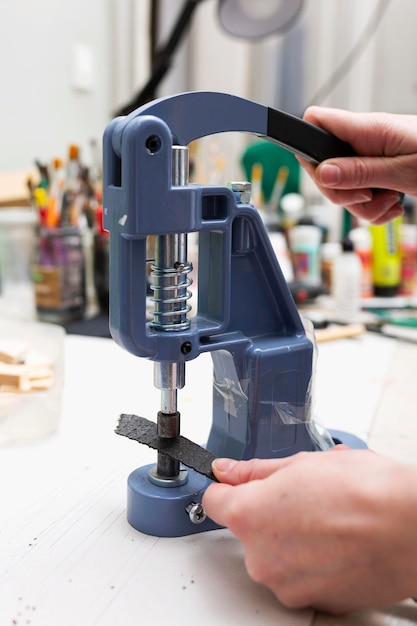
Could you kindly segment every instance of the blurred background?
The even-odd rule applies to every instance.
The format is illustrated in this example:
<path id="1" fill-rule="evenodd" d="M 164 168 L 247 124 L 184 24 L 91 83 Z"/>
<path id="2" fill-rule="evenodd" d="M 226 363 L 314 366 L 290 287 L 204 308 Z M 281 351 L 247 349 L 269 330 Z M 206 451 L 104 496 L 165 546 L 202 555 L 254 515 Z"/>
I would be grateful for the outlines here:
<path id="1" fill-rule="evenodd" d="M 113 115 L 137 94 L 150 76 L 152 60 L 167 38 L 185 4 L 184 0 L 64 0 L 58 4 L 52 0 L 17 0 L 3 2 L 0 26 L 0 62 L 3 96 L 0 101 L 0 114 L 3 148 L 0 152 L 0 172 L 27 169 L 36 158 L 46 160 L 65 151 L 70 143 L 80 144 L 85 160 L 92 159 L 89 151 L 91 138 L 101 141 L 102 132 Z M 218 0 L 205 0 L 197 3 L 188 27 L 173 57 L 171 68 L 156 90 L 157 97 L 187 90 L 216 90 L 250 98 L 298 115 L 312 102 L 355 110 L 382 110 L 411 114 L 417 110 L 417 44 L 415 36 L 417 4 L 412 0 L 305 0 L 297 17 L 286 31 L 258 40 L 239 39 L 227 33 L 218 22 Z M 248 141 L 247 137 L 234 137 L 226 164 L 226 178 L 232 178 L 239 161 L 231 155 L 239 152 L 239 141 Z"/>
<path id="2" fill-rule="evenodd" d="M 417 21 L 417 2 L 406 0 L 232 0 L 227 25 L 220 22 L 220 11 L 230 0 L 63 0 L 58 4 L 52 0 L 17 0 L 3 2 L 0 26 L 0 63 L 3 93 L 0 103 L 2 148 L 0 156 L 0 294 L 4 297 L 9 283 L 15 291 L 22 272 L 17 259 L 30 259 L 23 268 L 36 283 L 38 299 L 46 288 L 45 272 L 33 271 L 33 250 L 27 248 L 35 225 L 38 247 L 57 247 L 61 242 L 84 263 L 78 280 L 85 302 L 79 308 L 72 302 L 69 318 L 85 315 L 85 310 L 102 309 L 107 296 L 105 291 L 97 295 L 97 280 L 106 283 L 106 236 L 101 227 L 101 143 L 104 130 L 111 119 L 153 98 L 190 90 L 224 91 L 300 116 L 309 104 L 327 105 L 358 111 L 387 111 L 397 113 L 417 112 L 417 43 L 414 32 Z M 285 229 L 303 221 L 322 228 L 320 243 L 339 243 L 354 228 L 364 226 L 351 221 L 341 207 L 332 210 L 304 174 L 262 146 L 263 157 L 258 154 L 259 140 L 246 134 L 226 133 L 201 140 L 191 147 L 192 180 L 205 184 L 224 184 L 234 180 L 252 180 L 252 202 L 261 209 L 270 202 L 274 184 L 278 186 L 280 219 Z M 240 6 L 249 15 L 249 22 L 267 21 L 270 11 L 289 13 L 290 18 L 264 37 L 237 36 L 234 31 Z M 414 291 L 417 240 L 414 199 L 408 197 L 405 221 L 414 227 L 408 230 L 413 274 L 406 291 Z M 393 294 L 401 291 L 398 246 Z M 80 240 L 68 239 L 67 234 L 56 227 L 77 227 Z M 18 302 L 17 313 L 32 316 L 34 311 Z M 363 290 L 362 296 L 372 294 L 374 285 Z M 49 259 L 37 260 L 36 270 Z M 101 263 L 101 276 L 93 275 Z"/>

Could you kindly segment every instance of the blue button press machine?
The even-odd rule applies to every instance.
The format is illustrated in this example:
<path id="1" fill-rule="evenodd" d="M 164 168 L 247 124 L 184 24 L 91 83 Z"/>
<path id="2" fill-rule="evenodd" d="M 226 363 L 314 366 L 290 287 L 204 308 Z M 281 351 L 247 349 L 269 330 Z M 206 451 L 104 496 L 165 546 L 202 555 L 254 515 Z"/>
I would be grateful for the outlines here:
<path id="1" fill-rule="evenodd" d="M 161 390 L 161 405 L 156 417 L 157 463 L 136 469 L 128 478 L 128 521 L 141 532 L 162 536 L 179 536 L 216 528 L 201 507 L 201 497 L 211 480 L 164 452 L 164 444 L 180 439 L 180 415 L 177 404 L 177 391 L 185 385 L 185 363 L 209 351 L 213 361 L 213 413 L 211 430 L 205 447 L 212 455 L 240 459 L 282 457 L 302 451 L 321 450 L 332 444 L 316 427 L 311 414 L 315 348 L 314 337 L 302 321 L 278 263 L 260 214 L 250 202 L 250 184 L 242 182 L 220 187 L 189 183 L 188 144 L 197 138 L 226 131 L 248 132 L 273 141 L 317 164 L 328 157 L 352 155 L 351 147 L 323 130 L 290 115 L 235 96 L 212 92 L 191 92 L 157 100 L 111 122 L 104 133 L 103 197 L 104 227 L 110 231 L 110 330 L 116 342 L 131 353 L 154 361 L 154 385 Z M 193 268 L 188 256 L 188 234 L 198 232 L 198 294 L 196 311 L 190 314 Z M 150 319 L 147 309 L 149 285 L 152 290 L 153 311 Z M 152 259 L 147 258 L 152 247 Z"/>

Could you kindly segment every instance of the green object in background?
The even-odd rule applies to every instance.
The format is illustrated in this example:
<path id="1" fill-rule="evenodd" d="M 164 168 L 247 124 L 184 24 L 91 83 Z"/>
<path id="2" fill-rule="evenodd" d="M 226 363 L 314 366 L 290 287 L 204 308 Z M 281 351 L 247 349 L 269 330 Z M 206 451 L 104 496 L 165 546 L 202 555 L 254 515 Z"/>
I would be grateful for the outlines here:
<path id="1" fill-rule="evenodd" d="M 241 162 L 247 180 L 251 181 L 252 168 L 256 164 L 262 165 L 262 186 L 263 198 L 266 203 L 270 200 L 280 168 L 284 167 L 288 168 L 288 176 L 281 195 L 289 193 L 299 193 L 300 185 L 300 166 L 296 158 L 292 153 L 278 145 L 267 141 L 256 141 L 249 146 L 242 155 Z"/>
<path id="2" fill-rule="evenodd" d="M 349 232 L 353 229 L 354 225 L 354 223 L 353 216 L 348 212 L 346 208 L 343 207 L 342 231 L 341 235 L 341 239 L 342 241 L 348 236 Z"/>
<path id="3" fill-rule="evenodd" d="M 406 307 L 402 310 L 398 310 L 374 309 L 373 308 L 372 313 L 380 319 L 381 323 L 390 324 L 398 326 L 402 326 L 406 327 L 417 328 L 417 312 L 414 308 L 410 307 Z"/>

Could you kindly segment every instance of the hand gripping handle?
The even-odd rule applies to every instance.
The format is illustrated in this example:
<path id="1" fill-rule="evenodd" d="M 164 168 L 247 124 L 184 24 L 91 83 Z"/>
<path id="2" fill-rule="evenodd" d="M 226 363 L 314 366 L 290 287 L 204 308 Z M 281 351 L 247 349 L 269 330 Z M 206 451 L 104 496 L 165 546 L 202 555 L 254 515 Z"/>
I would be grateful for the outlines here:
<path id="1" fill-rule="evenodd" d="M 193 140 L 217 133 L 234 131 L 251 133 L 274 142 L 315 164 L 331 158 L 355 156 L 355 152 L 351 146 L 330 133 L 295 116 L 240 97 L 218 92 L 188 92 L 155 100 L 139 108 L 121 120 L 120 124 L 113 137 L 113 146 L 119 154 L 123 130 L 130 120 L 140 115 L 151 115 L 162 119 L 169 127 L 177 144 L 186 145 Z M 399 203 L 403 200 L 404 194 L 400 194 Z"/>

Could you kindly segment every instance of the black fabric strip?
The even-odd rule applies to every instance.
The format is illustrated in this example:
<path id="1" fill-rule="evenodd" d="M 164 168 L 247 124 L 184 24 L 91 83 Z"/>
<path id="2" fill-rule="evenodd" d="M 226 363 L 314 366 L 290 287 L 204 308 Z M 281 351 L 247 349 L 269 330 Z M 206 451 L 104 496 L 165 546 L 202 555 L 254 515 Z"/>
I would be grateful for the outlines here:
<path id="1" fill-rule="evenodd" d="M 142 417 L 131 414 L 121 414 L 115 432 L 118 434 L 146 445 L 163 453 L 175 460 L 215 481 L 217 480 L 212 472 L 211 465 L 213 461 L 216 457 L 201 446 L 182 436 L 179 436 L 174 439 L 165 439 L 158 436 L 156 423 Z"/>

